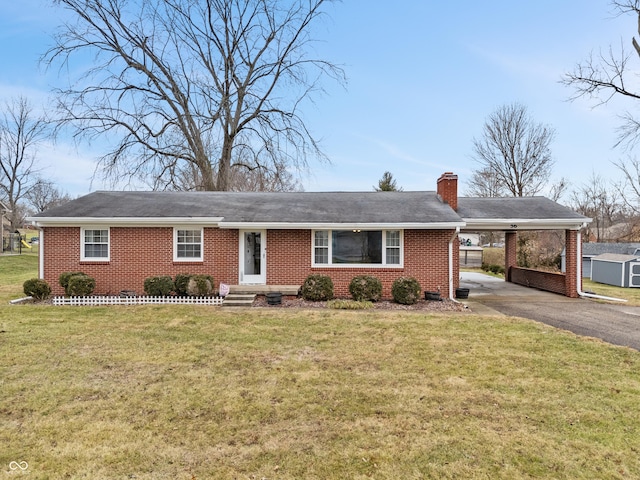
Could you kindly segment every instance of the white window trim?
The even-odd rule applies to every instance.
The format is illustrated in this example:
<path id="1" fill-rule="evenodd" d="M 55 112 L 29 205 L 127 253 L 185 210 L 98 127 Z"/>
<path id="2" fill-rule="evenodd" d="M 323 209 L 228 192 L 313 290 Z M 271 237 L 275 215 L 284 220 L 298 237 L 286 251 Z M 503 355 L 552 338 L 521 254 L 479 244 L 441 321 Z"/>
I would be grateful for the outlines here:
<path id="1" fill-rule="evenodd" d="M 204 262 L 204 228 L 195 228 L 192 226 L 178 226 L 173 228 L 173 262 Z M 200 231 L 200 257 L 178 257 L 178 230 L 183 230 Z"/>
<path id="2" fill-rule="evenodd" d="M 385 229 L 366 229 L 366 231 L 382 231 L 382 264 L 366 264 L 362 263 L 350 264 L 335 264 L 331 263 L 332 257 L 332 232 L 335 230 L 351 230 L 348 228 L 342 229 L 322 229 L 312 230 L 311 235 L 311 253 L 312 267 L 319 268 L 366 268 L 370 269 L 395 268 L 399 269 L 404 268 L 404 230 L 395 228 Z M 386 264 L 386 255 L 387 251 L 386 238 L 387 231 L 400 231 L 400 245 L 399 247 L 400 263 L 396 264 Z M 315 258 L 315 231 L 328 231 L 329 238 L 328 253 L 328 259 L 329 263 L 316 263 Z"/>
<path id="3" fill-rule="evenodd" d="M 85 227 L 81 227 L 80 232 L 80 260 L 83 262 L 106 262 L 110 261 L 110 248 L 111 236 L 110 227 L 98 226 L 87 226 Z M 107 230 L 107 257 L 85 257 L 85 230 Z"/>

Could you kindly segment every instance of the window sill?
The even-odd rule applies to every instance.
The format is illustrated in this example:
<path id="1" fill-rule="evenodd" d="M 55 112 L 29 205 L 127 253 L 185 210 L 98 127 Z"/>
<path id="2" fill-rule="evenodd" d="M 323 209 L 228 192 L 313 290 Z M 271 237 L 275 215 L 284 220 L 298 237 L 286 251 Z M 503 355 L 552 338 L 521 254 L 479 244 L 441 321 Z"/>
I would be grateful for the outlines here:
<path id="1" fill-rule="evenodd" d="M 377 270 L 384 269 L 395 270 L 404 269 L 404 265 L 382 265 L 360 264 L 313 264 L 311 268 L 320 269 L 364 269 Z"/>

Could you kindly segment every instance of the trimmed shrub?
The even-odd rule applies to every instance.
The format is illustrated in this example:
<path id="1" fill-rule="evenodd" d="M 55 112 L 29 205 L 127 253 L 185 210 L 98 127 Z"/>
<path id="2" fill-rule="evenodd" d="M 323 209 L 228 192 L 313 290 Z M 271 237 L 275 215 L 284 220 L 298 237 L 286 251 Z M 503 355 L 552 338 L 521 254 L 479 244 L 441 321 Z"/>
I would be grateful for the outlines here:
<path id="1" fill-rule="evenodd" d="M 382 293 L 382 283 L 378 278 L 367 275 L 361 275 L 353 278 L 349 285 L 349 291 L 354 300 L 359 301 L 370 301 L 375 302 L 381 299 Z"/>
<path id="2" fill-rule="evenodd" d="M 66 290 L 67 295 L 72 296 L 86 296 L 90 295 L 95 290 L 96 282 L 94 278 L 84 274 L 79 275 L 73 275 L 69 278 L 68 283 Z"/>
<path id="3" fill-rule="evenodd" d="M 501 265 L 495 264 L 489 264 L 483 263 L 481 269 L 487 272 L 489 272 L 498 275 L 504 275 L 505 273 L 505 267 Z"/>
<path id="4" fill-rule="evenodd" d="M 188 296 L 208 296 L 212 295 L 213 291 L 214 283 L 212 276 L 208 275 L 194 275 L 189 278 L 187 286 L 186 292 Z"/>
<path id="5" fill-rule="evenodd" d="M 398 303 L 406 305 L 416 304 L 420 297 L 421 287 L 418 281 L 412 277 L 400 277 L 393 282 L 392 287 L 392 293 L 394 300 Z"/>
<path id="6" fill-rule="evenodd" d="M 41 300 L 48 298 L 51 293 L 51 288 L 48 283 L 44 280 L 37 278 L 33 278 L 28 280 L 23 283 L 23 290 L 25 294 L 34 298 L 34 299 Z"/>
<path id="7" fill-rule="evenodd" d="M 67 289 L 69 281 L 72 276 L 79 275 L 85 275 L 85 273 L 84 272 L 76 271 L 73 271 L 69 272 L 64 272 L 59 275 L 59 283 L 67 293 Z"/>
<path id="8" fill-rule="evenodd" d="M 310 274 L 305 280 L 301 288 L 301 294 L 304 299 L 310 301 L 325 301 L 333 298 L 334 288 L 333 282 L 329 276 L 317 274 Z"/>
<path id="9" fill-rule="evenodd" d="M 187 296 L 187 289 L 189 281 L 192 276 L 191 274 L 177 274 L 174 279 L 174 285 L 175 293 L 179 296 Z"/>
<path id="10" fill-rule="evenodd" d="M 168 296 L 175 288 L 173 280 L 170 276 L 153 276 L 145 279 L 144 284 L 144 290 L 147 295 L 152 296 Z"/>

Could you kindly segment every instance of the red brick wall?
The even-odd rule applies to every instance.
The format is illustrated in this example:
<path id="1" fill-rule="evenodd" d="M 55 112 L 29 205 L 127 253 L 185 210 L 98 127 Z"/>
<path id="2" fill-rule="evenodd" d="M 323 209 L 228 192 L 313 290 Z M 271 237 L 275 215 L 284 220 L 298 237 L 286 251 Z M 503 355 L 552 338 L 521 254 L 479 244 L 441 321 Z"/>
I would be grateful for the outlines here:
<path id="1" fill-rule="evenodd" d="M 579 297 L 578 290 L 582 291 L 582 278 L 577 275 L 578 262 L 583 260 L 578 259 L 577 248 L 578 231 L 566 230 L 565 233 L 566 257 L 565 256 L 566 285 L 564 294 L 568 297 L 575 298 Z"/>
<path id="2" fill-rule="evenodd" d="M 577 274 L 578 257 L 577 256 L 577 240 L 578 232 L 571 230 L 565 230 L 566 258 L 566 274 L 547 272 L 517 267 L 517 237 L 515 232 L 506 232 L 505 237 L 505 248 L 506 280 L 514 283 L 560 294 L 573 298 L 578 298 L 578 292 L 582 287 L 582 278 L 578 279 Z"/>
<path id="3" fill-rule="evenodd" d="M 510 271 L 511 282 L 521 285 L 560 294 L 565 296 L 565 286 L 566 278 L 565 274 L 560 273 L 548 272 L 517 267 L 511 267 L 509 271 Z"/>
<path id="4" fill-rule="evenodd" d="M 173 227 L 110 227 L 110 260 L 106 262 L 80 261 L 80 227 L 44 227 L 43 257 L 44 265 L 44 279 L 50 284 L 55 295 L 59 295 L 64 293 L 58 282 L 59 273 L 70 271 L 81 271 L 96 278 L 96 294 L 116 294 L 123 290 L 133 290 L 143 295 L 144 278 L 156 275 L 169 275 L 174 276 L 179 273 L 202 274 L 213 275 L 216 286 L 221 282 L 236 284 L 238 277 L 238 231 L 204 228 L 204 241 L 203 262 L 173 262 Z"/>
<path id="5" fill-rule="evenodd" d="M 517 232 L 505 232 L 505 278 L 506 281 L 512 281 L 510 277 L 511 267 L 517 267 Z"/>
<path id="6" fill-rule="evenodd" d="M 96 294 L 117 294 L 122 290 L 133 290 L 142 295 L 145 278 L 156 275 L 175 275 L 180 273 L 213 275 L 216 287 L 221 283 L 238 284 L 238 256 L 239 234 L 237 230 L 225 230 L 214 228 L 204 228 L 204 262 L 173 262 L 173 229 L 169 227 L 110 227 L 110 262 L 80 262 L 80 227 L 44 227 L 44 278 L 51 286 L 55 295 L 64 293 L 58 282 L 59 273 L 70 271 L 81 271 L 96 278 Z M 349 297 L 348 284 L 354 276 L 362 274 L 374 275 L 382 281 L 384 297 L 391 298 L 391 283 L 400 276 L 414 276 L 420 283 L 423 290 L 440 290 L 443 296 L 448 296 L 448 244 L 455 231 L 404 230 L 404 268 L 327 268 L 311 268 L 312 254 L 311 230 L 269 230 L 267 234 L 267 285 L 301 285 L 308 274 L 315 273 L 330 275 L 334 283 L 336 296 Z M 459 285 L 458 244 L 454 239 L 454 289 Z"/>
<path id="7" fill-rule="evenodd" d="M 349 297 L 348 285 L 354 276 L 365 274 L 371 275 L 380 279 L 383 285 L 383 296 L 391 299 L 391 286 L 394 280 L 402 276 L 413 276 L 420 282 L 422 289 L 435 291 L 439 288 L 443 296 L 448 296 L 448 243 L 454 231 L 404 230 L 404 268 L 354 267 L 312 267 L 312 249 L 311 230 L 272 230 L 268 232 L 267 247 L 267 283 L 274 285 L 301 285 L 310 273 L 329 275 L 334 283 L 334 292 L 337 297 Z M 459 284 L 458 244 L 454 239 L 454 290 Z"/>

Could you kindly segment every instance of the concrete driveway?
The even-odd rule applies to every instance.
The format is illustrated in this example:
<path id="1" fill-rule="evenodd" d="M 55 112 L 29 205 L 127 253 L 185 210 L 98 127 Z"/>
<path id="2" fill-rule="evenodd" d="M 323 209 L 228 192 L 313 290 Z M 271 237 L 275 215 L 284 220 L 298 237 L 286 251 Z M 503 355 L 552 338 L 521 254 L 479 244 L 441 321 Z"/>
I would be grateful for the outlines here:
<path id="1" fill-rule="evenodd" d="M 461 272 L 461 287 L 470 288 L 469 301 L 464 301 L 472 311 L 481 314 L 501 314 L 531 319 L 584 336 L 599 338 L 607 342 L 640 350 L 640 307 L 632 307 L 622 304 L 601 303 L 584 298 L 572 299 L 559 295 L 513 284 L 498 278 L 475 272 Z"/>

